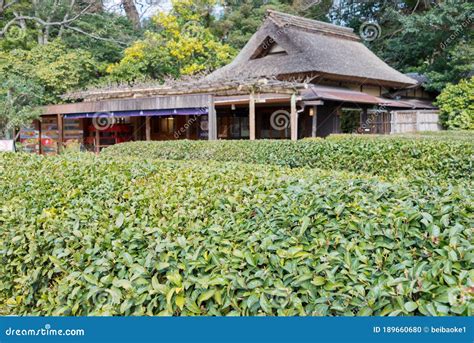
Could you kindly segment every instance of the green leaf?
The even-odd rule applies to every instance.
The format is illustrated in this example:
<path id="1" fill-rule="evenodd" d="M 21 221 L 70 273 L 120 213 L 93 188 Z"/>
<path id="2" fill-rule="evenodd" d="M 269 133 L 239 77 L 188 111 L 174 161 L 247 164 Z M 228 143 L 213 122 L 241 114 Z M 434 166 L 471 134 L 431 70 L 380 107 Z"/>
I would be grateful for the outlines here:
<path id="1" fill-rule="evenodd" d="M 259 301 L 260 306 L 264 312 L 268 314 L 272 314 L 272 310 L 271 306 L 266 297 L 264 293 L 263 292 L 260 296 Z"/>
<path id="2" fill-rule="evenodd" d="M 198 298 L 198 302 L 199 306 L 202 302 L 206 301 L 212 297 L 215 293 L 215 289 L 211 289 L 201 294 Z"/>
<path id="3" fill-rule="evenodd" d="M 311 284 L 315 285 L 316 286 L 320 286 L 325 284 L 326 282 L 326 278 L 325 278 L 321 276 L 315 276 L 311 282 Z"/>
<path id="4" fill-rule="evenodd" d="M 159 262 L 156 267 L 158 271 L 161 271 L 168 268 L 170 265 L 169 263 L 165 262 Z"/>
<path id="5" fill-rule="evenodd" d="M 123 279 L 116 279 L 113 281 L 113 285 L 118 288 L 123 288 L 129 290 L 127 289 L 132 289 L 132 284 L 129 280 Z"/>
<path id="6" fill-rule="evenodd" d="M 98 281 L 97 277 L 91 274 L 83 274 L 83 276 L 86 282 L 93 284 L 98 286 L 99 285 L 99 281 Z"/>
<path id="7" fill-rule="evenodd" d="M 121 212 L 120 212 L 116 220 L 115 224 L 117 228 L 121 228 L 124 222 L 125 217 L 123 213 Z"/>
<path id="8" fill-rule="evenodd" d="M 418 305 L 414 302 L 406 302 L 404 305 L 404 306 L 406 310 L 406 311 L 411 312 L 415 311 L 418 307 Z"/>
<path id="9" fill-rule="evenodd" d="M 306 231 L 307 230 L 309 226 L 311 221 L 310 217 L 306 216 L 304 217 L 303 217 L 301 226 L 299 232 L 299 236 L 303 236 Z"/>
<path id="10" fill-rule="evenodd" d="M 357 316 L 371 316 L 373 312 L 373 310 L 371 308 L 367 307 L 363 307 L 362 310 L 361 308 L 357 314 Z"/>
<path id="11" fill-rule="evenodd" d="M 184 306 L 185 302 L 185 297 L 181 295 L 180 295 L 176 297 L 175 302 L 179 309 L 182 310 Z"/>

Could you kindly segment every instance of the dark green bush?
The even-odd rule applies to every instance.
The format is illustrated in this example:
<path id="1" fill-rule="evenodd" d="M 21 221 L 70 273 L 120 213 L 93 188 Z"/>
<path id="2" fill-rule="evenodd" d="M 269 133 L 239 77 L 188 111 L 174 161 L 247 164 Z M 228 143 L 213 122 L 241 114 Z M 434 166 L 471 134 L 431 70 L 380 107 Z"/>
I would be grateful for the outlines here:
<path id="1" fill-rule="evenodd" d="M 263 140 L 255 141 L 219 141 L 213 142 L 201 141 L 136 142 L 117 145 L 106 149 L 104 153 L 109 156 L 138 156 L 154 158 L 178 160 L 195 160 L 238 161 L 247 163 L 270 164 L 291 167 L 314 167 L 324 169 L 359 172 L 386 177 L 388 179 L 398 176 L 416 176 L 442 180 L 472 179 L 474 152 L 474 140 L 442 138 L 437 139 L 425 138 L 389 137 L 391 138 L 350 136 L 337 136 L 330 139 L 305 140 L 296 142 Z"/>
<path id="2" fill-rule="evenodd" d="M 453 186 L 418 181 L 384 182 L 377 178 L 329 171 L 231 163 L 164 161 L 71 154 L 55 157 L 0 153 L 0 313 L 22 315 L 313 315 L 473 315 L 472 290 L 474 276 L 472 243 L 473 239 L 472 188 L 469 183 Z M 143 147 L 142 155 L 163 146 L 166 150 L 155 155 L 182 153 L 181 158 L 209 145 L 186 143 L 157 145 L 137 144 L 118 148 Z M 248 159 L 249 147 L 255 147 L 254 158 L 268 155 L 267 147 L 276 148 L 273 141 L 254 145 L 239 144 L 233 158 Z M 297 148 L 309 155 L 321 146 L 303 141 Z M 278 144 L 280 157 L 292 145 Z M 366 143 L 354 150 L 363 152 Z M 289 165 L 298 165 L 285 156 Z M 213 148 L 210 153 L 224 153 Z"/>

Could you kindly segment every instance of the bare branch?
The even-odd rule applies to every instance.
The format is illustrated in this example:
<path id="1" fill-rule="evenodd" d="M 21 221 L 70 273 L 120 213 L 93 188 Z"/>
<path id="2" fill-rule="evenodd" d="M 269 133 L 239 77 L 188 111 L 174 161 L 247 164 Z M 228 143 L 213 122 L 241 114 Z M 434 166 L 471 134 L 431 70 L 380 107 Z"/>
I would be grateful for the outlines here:
<path id="1" fill-rule="evenodd" d="M 127 43 L 110 38 L 106 38 L 95 35 L 96 34 L 89 33 L 77 27 L 74 27 L 69 25 L 65 25 L 65 28 L 72 30 L 92 38 L 98 40 L 111 42 L 115 43 L 119 45 L 125 46 L 129 45 Z"/>
<path id="2" fill-rule="evenodd" d="M 50 21 L 50 19 L 45 20 L 37 16 L 19 15 L 15 13 L 15 17 L 6 24 L 0 32 L 0 38 L 7 32 L 9 28 L 17 22 L 25 21 L 30 20 L 28 21 L 33 21 L 42 26 L 46 28 L 53 26 L 63 26 L 71 23 L 77 20 L 82 16 L 86 14 L 91 5 L 90 5 L 85 8 L 79 13 L 71 18 L 67 18 L 62 21 Z"/>
<path id="3" fill-rule="evenodd" d="M 15 4 L 19 2 L 19 0 L 13 0 L 10 2 L 5 2 L 8 0 L 0 0 L 0 15 L 4 13 L 8 8 Z"/>

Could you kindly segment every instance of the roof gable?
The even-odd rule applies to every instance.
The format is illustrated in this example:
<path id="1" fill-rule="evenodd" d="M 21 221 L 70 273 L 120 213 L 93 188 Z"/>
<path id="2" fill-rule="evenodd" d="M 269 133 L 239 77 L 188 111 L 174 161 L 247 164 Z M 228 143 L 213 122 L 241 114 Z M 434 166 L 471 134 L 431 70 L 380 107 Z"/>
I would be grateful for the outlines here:
<path id="1" fill-rule="evenodd" d="M 237 56 L 232 63 L 210 74 L 206 79 L 213 80 L 265 77 L 275 77 L 290 74 L 310 73 L 340 80 L 358 80 L 362 83 L 368 83 L 397 87 L 405 87 L 416 82 L 387 65 L 366 47 L 354 33 L 352 29 L 272 11 L 268 11 L 267 17 L 263 24 Z M 275 44 L 287 53 L 268 54 L 263 48 L 266 42 L 266 49 L 272 48 Z"/>
<path id="2" fill-rule="evenodd" d="M 257 48 L 250 58 L 251 60 L 254 59 L 263 58 L 269 55 L 283 54 L 287 54 L 287 51 L 271 37 L 267 36 L 263 41 Z"/>

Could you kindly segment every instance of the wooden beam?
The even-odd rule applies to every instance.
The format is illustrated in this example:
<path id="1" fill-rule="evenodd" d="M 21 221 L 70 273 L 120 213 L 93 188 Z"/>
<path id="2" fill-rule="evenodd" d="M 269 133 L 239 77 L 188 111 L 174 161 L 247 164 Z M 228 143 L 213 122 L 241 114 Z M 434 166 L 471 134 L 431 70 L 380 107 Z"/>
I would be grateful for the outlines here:
<path id="1" fill-rule="evenodd" d="M 208 128 L 208 140 L 217 140 L 217 118 L 214 101 L 214 97 L 213 96 L 209 96 L 209 101 Z"/>
<path id="2" fill-rule="evenodd" d="M 186 118 L 185 128 L 186 132 L 186 139 L 188 139 L 188 141 L 191 137 L 191 129 L 190 131 L 192 124 L 191 118 L 188 114 L 185 118 Z"/>
<path id="3" fill-rule="evenodd" d="M 35 130 L 36 128 L 36 123 L 38 126 L 38 146 L 39 144 L 38 154 L 42 155 L 41 154 L 43 153 L 42 144 L 41 145 L 42 139 L 42 129 L 41 120 L 35 120 Z"/>
<path id="4" fill-rule="evenodd" d="M 249 99 L 249 135 L 250 140 L 255 140 L 256 138 L 256 120 L 255 101 L 255 97 L 254 93 L 251 93 Z"/>
<path id="5" fill-rule="evenodd" d="M 60 153 L 62 151 L 64 143 L 64 125 L 63 116 L 62 114 L 58 114 L 57 117 L 58 136 L 58 153 Z"/>
<path id="6" fill-rule="evenodd" d="M 95 140 L 95 151 L 97 155 L 100 151 L 100 131 L 97 127 L 96 129 Z"/>
<path id="7" fill-rule="evenodd" d="M 150 141 L 151 139 L 151 118 L 150 116 L 146 116 L 145 119 L 146 123 L 146 130 L 145 128 L 146 134 L 146 141 Z"/>
<path id="8" fill-rule="evenodd" d="M 310 135 L 314 138 L 317 137 L 317 106 L 313 106 L 312 108 L 313 112 L 312 121 L 312 135 Z"/>
<path id="9" fill-rule="evenodd" d="M 298 115 L 296 107 L 296 95 L 294 92 L 291 97 L 291 105 L 290 120 L 291 140 L 295 142 L 298 138 Z"/>

